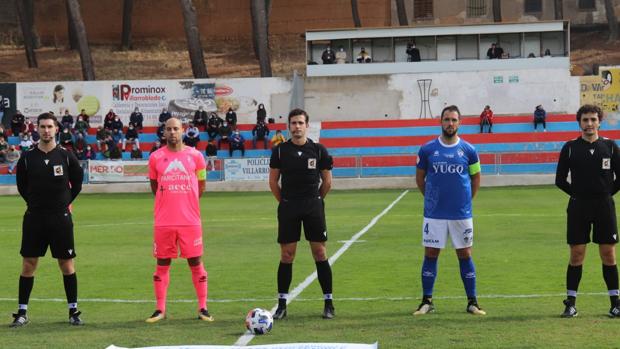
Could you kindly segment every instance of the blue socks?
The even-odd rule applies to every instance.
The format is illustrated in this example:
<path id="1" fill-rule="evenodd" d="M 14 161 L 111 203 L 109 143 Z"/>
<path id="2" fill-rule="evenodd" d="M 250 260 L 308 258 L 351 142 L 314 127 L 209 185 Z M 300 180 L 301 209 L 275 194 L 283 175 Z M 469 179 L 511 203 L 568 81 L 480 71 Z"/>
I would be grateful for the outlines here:
<path id="1" fill-rule="evenodd" d="M 463 282 L 467 297 L 470 299 L 476 299 L 476 278 L 475 267 L 473 261 L 471 257 L 464 259 L 459 259 L 459 263 L 461 276 Z"/>
<path id="2" fill-rule="evenodd" d="M 426 257 L 425 255 L 423 263 L 421 273 L 423 292 L 423 296 L 426 298 L 431 298 L 433 293 L 434 284 L 436 279 L 437 273 L 437 263 L 438 259 L 434 258 Z"/>

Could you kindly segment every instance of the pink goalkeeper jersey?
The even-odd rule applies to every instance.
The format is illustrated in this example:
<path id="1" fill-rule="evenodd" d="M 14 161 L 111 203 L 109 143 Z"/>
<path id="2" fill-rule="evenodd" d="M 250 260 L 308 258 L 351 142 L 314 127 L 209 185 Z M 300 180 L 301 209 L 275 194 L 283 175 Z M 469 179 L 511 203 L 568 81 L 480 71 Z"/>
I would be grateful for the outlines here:
<path id="1" fill-rule="evenodd" d="M 201 225 L 199 201 L 199 190 L 197 173 L 203 172 L 206 168 L 205 161 L 201 153 L 194 148 L 187 146 L 181 151 L 173 152 L 164 146 L 150 155 L 149 160 L 149 178 L 158 182 L 158 188 L 155 196 L 154 215 L 154 226 L 188 226 Z"/>

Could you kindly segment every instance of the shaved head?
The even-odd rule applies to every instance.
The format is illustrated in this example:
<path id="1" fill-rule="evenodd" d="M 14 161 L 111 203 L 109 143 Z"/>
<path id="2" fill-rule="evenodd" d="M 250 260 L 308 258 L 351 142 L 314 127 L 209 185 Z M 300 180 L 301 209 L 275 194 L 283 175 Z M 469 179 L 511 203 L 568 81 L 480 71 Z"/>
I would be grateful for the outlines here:
<path id="1" fill-rule="evenodd" d="M 166 128 L 170 126 L 175 125 L 179 127 L 182 127 L 182 123 L 181 120 L 175 117 L 171 117 L 166 121 L 165 126 Z"/>
<path id="2" fill-rule="evenodd" d="M 172 150 L 178 150 L 182 149 L 183 145 L 182 138 L 183 140 L 183 127 L 182 123 L 179 118 L 172 117 L 166 121 L 164 129 L 164 136 L 167 142 L 168 148 Z"/>

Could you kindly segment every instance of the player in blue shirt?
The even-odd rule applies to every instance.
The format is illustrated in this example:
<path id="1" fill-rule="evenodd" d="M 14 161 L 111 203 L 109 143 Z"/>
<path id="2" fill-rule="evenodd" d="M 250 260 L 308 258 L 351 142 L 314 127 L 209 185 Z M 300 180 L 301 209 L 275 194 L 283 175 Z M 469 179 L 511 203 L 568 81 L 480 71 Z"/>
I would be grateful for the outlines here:
<path id="1" fill-rule="evenodd" d="M 437 263 L 440 252 L 445 246 L 449 236 L 459 261 L 461 275 L 468 300 L 466 311 L 475 315 L 487 315 L 478 305 L 476 295 L 476 279 L 475 268 L 471 257 L 473 238 L 472 200 L 480 185 L 480 164 L 478 154 L 472 145 L 458 137 L 457 133 L 460 122 L 460 111 L 455 105 L 444 108 L 441 114 L 442 135 L 421 147 L 418 154 L 416 174 L 416 183 L 424 198 L 423 243 L 425 255 L 421 273 L 422 277 L 423 295 L 422 302 L 413 315 L 422 315 L 435 311 L 432 299 L 433 288 L 437 273 Z"/>

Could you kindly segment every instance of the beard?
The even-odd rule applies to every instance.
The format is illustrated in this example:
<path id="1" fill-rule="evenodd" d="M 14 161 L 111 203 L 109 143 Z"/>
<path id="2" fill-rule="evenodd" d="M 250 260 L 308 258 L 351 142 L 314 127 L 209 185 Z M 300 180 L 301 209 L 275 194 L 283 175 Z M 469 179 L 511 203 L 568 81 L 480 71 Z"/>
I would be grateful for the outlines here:
<path id="1" fill-rule="evenodd" d="M 457 132 L 457 130 L 456 129 L 451 131 L 445 130 L 447 129 L 442 129 L 442 135 L 447 138 L 452 138 L 456 136 Z"/>

